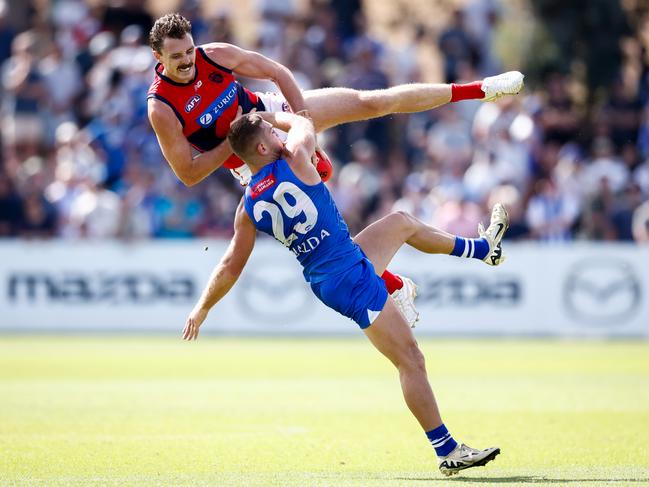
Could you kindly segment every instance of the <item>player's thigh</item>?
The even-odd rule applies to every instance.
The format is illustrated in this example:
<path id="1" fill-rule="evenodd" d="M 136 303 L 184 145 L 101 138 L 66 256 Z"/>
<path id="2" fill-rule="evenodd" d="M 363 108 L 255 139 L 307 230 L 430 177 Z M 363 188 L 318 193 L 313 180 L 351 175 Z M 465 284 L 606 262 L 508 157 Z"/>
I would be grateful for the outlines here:
<path id="1" fill-rule="evenodd" d="M 410 216 L 402 212 L 394 212 L 371 224 L 354 237 L 354 241 L 359 245 L 368 258 L 372 263 L 377 274 L 382 274 L 398 250 L 404 243 L 408 239 L 411 228 Z"/>
<path id="2" fill-rule="evenodd" d="M 392 362 L 397 366 L 408 362 L 420 360 L 421 355 L 417 343 L 410 327 L 401 313 L 397 308 L 392 298 L 388 297 L 384 307 L 380 314 L 368 328 L 364 329 L 365 334 L 376 348 Z"/>
<path id="3" fill-rule="evenodd" d="M 320 132 L 332 127 L 343 124 L 361 120 L 365 120 L 374 116 L 374 111 L 370 103 L 361 97 L 361 92 L 348 88 L 335 87 L 304 91 L 304 97 L 307 110 L 308 109 L 313 120 L 316 132 Z"/>

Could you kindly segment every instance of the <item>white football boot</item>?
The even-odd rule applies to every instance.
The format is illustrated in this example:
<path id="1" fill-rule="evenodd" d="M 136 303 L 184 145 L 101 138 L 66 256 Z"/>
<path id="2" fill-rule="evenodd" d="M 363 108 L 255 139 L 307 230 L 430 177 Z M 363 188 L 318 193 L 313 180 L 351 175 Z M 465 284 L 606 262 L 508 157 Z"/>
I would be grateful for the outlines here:
<path id="1" fill-rule="evenodd" d="M 486 239 L 489 245 L 489 254 L 482 260 L 489 265 L 496 266 L 504 262 L 505 257 L 502 251 L 501 241 L 508 227 L 508 215 L 503 205 L 498 203 L 493 206 L 491 215 L 490 224 L 486 230 L 485 230 L 481 222 L 478 226 L 478 231 L 480 236 Z"/>
<path id="2" fill-rule="evenodd" d="M 458 444 L 458 446 L 450 453 L 447 456 L 438 458 L 439 469 L 442 474 L 449 476 L 456 474 L 460 471 L 466 469 L 479 466 L 483 466 L 494 459 L 500 452 L 500 448 L 494 447 L 483 450 L 474 449 L 464 444 Z"/>
<path id="3" fill-rule="evenodd" d="M 404 316 L 411 328 L 414 328 L 419 320 L 419 313 L 414 305 L 414 301 L 417 295 L 417 287 L 411 279 L 403 276 L 399 276 L 403 283 L 403 287 L 393 292 L 391 296 L 394 300 L 397 307 Z"/>
<path id="4" fill-rule="evenodd" d="M 498 75 L 484 78 L 481 88 L 485 95 L 485 97 L 481 100 L 487 102 L 494 101 L 506 95 L 514 95 L 520 92 L 524 85 L 524 75 L 517 71 L 510 71 Z"/>
<path id="5" fill-rule="evenodd" d="M 251 171 L 247 165 L 244 164 L 238 167 L 230 169 L 231 173 L 239 182 L 242 187 L 244 187 L 248 185 L 251 179 L 252 175 Z"/>

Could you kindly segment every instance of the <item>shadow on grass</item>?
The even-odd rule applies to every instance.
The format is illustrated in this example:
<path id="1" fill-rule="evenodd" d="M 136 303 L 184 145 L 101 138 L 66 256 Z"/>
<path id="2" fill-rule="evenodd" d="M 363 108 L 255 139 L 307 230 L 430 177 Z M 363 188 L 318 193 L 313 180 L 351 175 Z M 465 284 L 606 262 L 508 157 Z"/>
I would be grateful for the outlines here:
<path id="1" fill-rule="evenodd" d="M 443 479 L 439 477 L 429 478 L 399 477 L 397 480 L 422 481 L 436 481 L 445 480 L 449 482 L 486 483 L 546 483 L 550 484 L 555 483 L 559 484 L 600 482 L 628 482 L 649 483 L 649 478 L 576 478 L 570 479 L 541 477 L 537 476 L 512 476 L 508 477 L 455 477 Z"/>

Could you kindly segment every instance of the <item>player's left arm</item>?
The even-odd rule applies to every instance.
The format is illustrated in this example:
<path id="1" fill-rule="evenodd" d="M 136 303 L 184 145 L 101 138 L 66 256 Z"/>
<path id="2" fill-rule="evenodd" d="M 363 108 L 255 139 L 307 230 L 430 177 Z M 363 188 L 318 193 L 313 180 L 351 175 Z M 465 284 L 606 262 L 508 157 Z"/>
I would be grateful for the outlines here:
<path id="1" fill-rule="evenodd" d="M 245 210 L 242 199 L 236 212 L 234 226 L 234 235 L 227 250 L 213 271 L 206 286 L 186 322 L 183 332 L 183 340 L 196 340 L 200 328 L 211 308 L 228 293 L 238 279 L 254 247 L 256 236 L 256 229 Z"/>
<path id="2" fill-rule="evenodd" d="M 278 87 L 295 114 L 307 108 L 301 91 L 292 73 L 287 67 L 253 51 L 249 51 L 227 43 L 211 43 L 203 46 L 205 52 L 210 59 L 240 75 L 246 77 L 260 79 L 268 79 L 274 82 Z"/>

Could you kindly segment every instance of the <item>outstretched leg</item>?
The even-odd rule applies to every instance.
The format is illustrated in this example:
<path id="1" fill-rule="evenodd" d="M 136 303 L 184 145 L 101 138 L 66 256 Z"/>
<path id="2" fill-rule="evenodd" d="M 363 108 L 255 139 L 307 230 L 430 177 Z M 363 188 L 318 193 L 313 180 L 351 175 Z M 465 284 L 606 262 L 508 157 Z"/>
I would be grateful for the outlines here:
<path id="1" fill-rule="evenodd" d="M 513 71 L 471 83 L 463 84 L 437 84 L 421 83 L 401 85 L 379 90 L 367 90 L 363 91 L 346 88 L 327 88 L 305 91 L 304 96 L 306 106 L 313 120 L 317 132 L 342 124 L 379 117 L 394 113 L 411 113 L 429 110 L 452 101 L 471 99 L 495 100 L 502 96 L 519 93 L 523 86 L 523 74 Z"/>
<path id="2" fill-rule="evenodd" d="M 408 113 L 428 110 L 447 103 L 451 100 L 451 85 L 439 84 L 411 84 L 398 86 L 380 90 L 361 91 L 348 88 L 325 88 L 306 91 L 304 95 L 306 106 L 311 115 L 317 132 L 342 124 L 381 117 L 393 113 Z"/>

